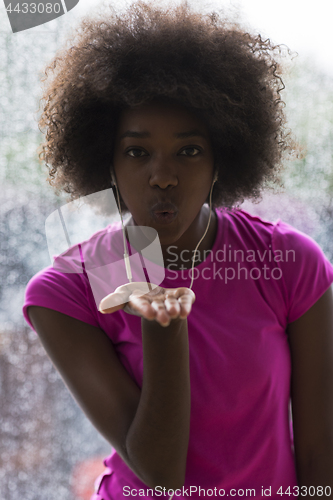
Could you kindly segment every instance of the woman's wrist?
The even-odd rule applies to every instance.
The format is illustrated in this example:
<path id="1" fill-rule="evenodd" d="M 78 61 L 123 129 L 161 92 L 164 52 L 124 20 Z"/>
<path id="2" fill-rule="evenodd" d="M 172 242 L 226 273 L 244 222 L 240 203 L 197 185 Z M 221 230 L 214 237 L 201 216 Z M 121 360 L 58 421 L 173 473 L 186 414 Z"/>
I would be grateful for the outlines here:
<path id="1" fill-rule="evenodd" d="M 187 331 L 187 318 L 182 318 L 178 317 L 174 319 L 171 319 L 170 323 L 166 326 L 161 325 L 159 322 L 154 319 L 153 320 L 149 320 L 141 316 L 141 325 L 142 333 L 160 333 L 165 335 L 176 334 L 182 331 Z"/>

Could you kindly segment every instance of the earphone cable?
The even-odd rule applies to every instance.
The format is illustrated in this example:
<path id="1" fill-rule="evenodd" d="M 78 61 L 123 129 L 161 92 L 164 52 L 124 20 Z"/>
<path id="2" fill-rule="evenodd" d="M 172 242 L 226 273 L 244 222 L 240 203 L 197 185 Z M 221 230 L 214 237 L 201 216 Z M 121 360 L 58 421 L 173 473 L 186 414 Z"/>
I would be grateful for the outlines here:
<path id="1" fill-rule="evenodd" d="M 211 216 L 212 212 L 211 208 L 212 196 L 212 192 L 214 184 L 216 179 L 214 179 L 214 180 L 211 187 L 210 194 L 209 208 L 210 210 L 208 222 L 206 229 L 202 237 L 198 243 L 194 251 L 194 254 L 192 259 L 191 276 L 192 276 L 191 281 L 189 288 L 192 289 L 194 278 L 194 272 L 193 272 L 196 254 L 198 248 L 200 244 L 204 238 L 207 232 L 210 225 Z"/>
<path id="2" fill-rule="evenodd" d="M 110 184 L 115 186 L 116 190 L 118 204 L 118 208 L 120 215 L 121 219 L 122 231 L 123 235 L 124 253 L 124 259 L 126 270 L 127 277 L 130 283 L 132 282 L 132 276 L 129 258 L 128 251 L 126 243 L 126 238 L 121 209 L 120 202 L 119 194 L 116 182 L 113 181 L 112 174 L 111 175 L 112 183 Z"/>

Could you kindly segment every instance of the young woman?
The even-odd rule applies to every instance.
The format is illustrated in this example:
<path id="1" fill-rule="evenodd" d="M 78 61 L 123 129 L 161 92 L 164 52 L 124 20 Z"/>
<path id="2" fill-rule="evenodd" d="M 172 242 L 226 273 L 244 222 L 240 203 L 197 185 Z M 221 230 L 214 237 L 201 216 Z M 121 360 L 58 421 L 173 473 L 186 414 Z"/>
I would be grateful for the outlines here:
<path id="1" fill-rule="evenodd" d="M 87 274 L 65 273 L 51 266 L 37 274 L 27 286 L 24 313 L 82 410 L 114 449 L 112 455 L 104 460 L 106 470 L 98 482 L 93 500 L 110 500 L 138 496 L 149 498 L 220 496 L 331 497 L 333 485 L 333 337 L 332 296 L 333 268 L 315 241 L 281 221 L 267 222 L 236 207 L 246 198 L 258 198 L 262 187 L 277 180 L 281 164 L 296 148 L 286 128 L 280 92 L 283 86 L 277 57 L 279 48 L 215 14 L 199 15 L 185 4 L 162 9 L 140 2 L 118 15 L 112 10 L 100 20 L 84 19 L 67 49 L 59 53 L 46 72 L 49 78 L 41 124 L 47 132 L 42 155 L 50 169 L 51 184 L 76 198 L 112 187 L 121 211 L 130 215 L 127 226 L 147 226 L 157 230 L 164 258 L 165 280 L 156 288 L 145 294 L 139 283 L 122 284 L 96 306 Z M 107 229 L 85 243 L 92 254 Z"/>

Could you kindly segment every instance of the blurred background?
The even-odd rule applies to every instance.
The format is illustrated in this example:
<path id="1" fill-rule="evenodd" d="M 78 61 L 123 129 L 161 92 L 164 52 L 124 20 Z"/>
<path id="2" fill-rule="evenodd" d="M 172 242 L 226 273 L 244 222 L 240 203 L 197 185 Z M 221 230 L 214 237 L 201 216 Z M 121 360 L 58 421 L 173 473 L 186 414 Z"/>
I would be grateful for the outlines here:
<path id="1" fill-rule="evenodd" d="M 13 34 L 2 2 L 0 7 L 0 303 L 0 498 L 11 500 L 22 498 L 26 500 L 88 500 L 93 491 L 93 481 L 103 469 L 102 459 L 110 453 L 110 446 L 95 430 L 74 401 L 43 350 L 37 336 L 26 324 L 21 313 L 26 284 L 34 274 L 50 264 L 44 229 L 45 219 L 60 202 L 46 182 L 47 169 L 38 159 L 36 150 L 43 138 L 37 127 L 41 89 L 40 79 L 44 67 L 61 45 L 69 29 L 84 15 L 95 12 L 99 5 L 97 0 L 80 0 L 79 4 L 67 14 L 44 25 Z M 219 0 L 202 3 L 189 0 L 190 4 L 203 13 L 224 7 L 245 26 L 280 44 L 285 44 L 295 53 L 284 79 L 286 90 L 282 92 L 290 127 L 306 152 L 305 157 L 288 165 L 284 175 L 284 189 L 277 194 L 267 193 L 259 204 L 243 203 L 244 209 L 270 220 L 280 218 L 313 237 L 322 247 L 328 258 L 333 262 L 333 80 L 332 43 L 329 24 L 333 16 L 333 3 L 329 0 L 319 0 L 315 2 L 257 0 L 233 2 Z M 131 3 L 117 0 L 111 3 L 121 10 Z"/>

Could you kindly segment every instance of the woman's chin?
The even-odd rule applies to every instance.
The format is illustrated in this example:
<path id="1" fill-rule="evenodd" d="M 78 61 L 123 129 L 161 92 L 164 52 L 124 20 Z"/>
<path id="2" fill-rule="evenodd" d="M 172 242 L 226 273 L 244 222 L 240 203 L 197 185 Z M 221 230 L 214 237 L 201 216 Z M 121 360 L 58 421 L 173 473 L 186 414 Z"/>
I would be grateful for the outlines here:
<path id="1" fill-rule="evenodd" d="M 148 227 L 153 228 L 157 232 L 161 246 L 165 248 L 168 246 L 173 245 L 181 238 L 185 231 L 180 229 L 178 217 L 175 217 L 174 220 L 166 222 L 162 220 L 162 222 L 154 218 L 151 218 L 140 221 L 140 217 L 135 219 L 132 215 L 128 222 L 125 225 L 125 227 L 131 225 Z"/>

